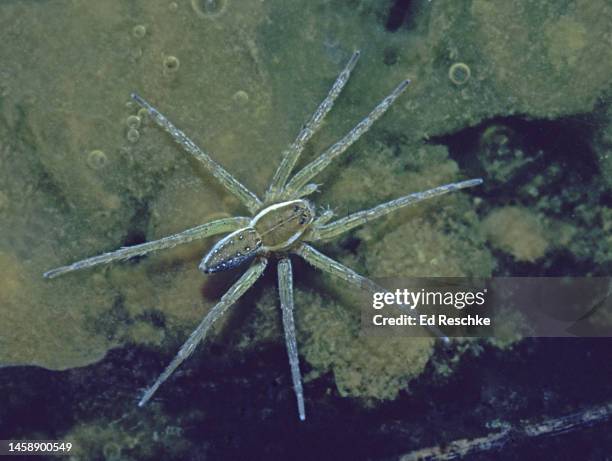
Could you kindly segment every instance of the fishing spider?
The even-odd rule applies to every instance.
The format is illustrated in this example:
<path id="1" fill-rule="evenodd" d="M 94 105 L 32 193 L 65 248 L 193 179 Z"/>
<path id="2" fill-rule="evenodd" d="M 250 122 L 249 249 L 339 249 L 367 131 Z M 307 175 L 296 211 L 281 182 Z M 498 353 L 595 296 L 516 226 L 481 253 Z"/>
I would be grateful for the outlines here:
<path id="1" fill-rule="evenodd" d="M 131 94 L 132 99 L 146 110 L 152 119 L 188 152 L 201 162 L 212 175 L 249 210 L 251 217 L 234 217 L 216 220 L 158 240 L 119 249 L 48 271 L 43 277 L 52 278 L 65 273 L 138 256 L 218 234 L 229 233 L 215 244 L 198 266 L 206 274 L 228 270 L 251 261 L 249 268 L 228 290 L 204 318 L 154 384 L 146 390 L 138 405 L 143 406 L 204 338 L 213 323 L 252 286 L 263 273 L 269 259 L 275 256 L 278 260 L 278 285 L 286 345 L 300 420 L 305 420 L 304 396 L 300 373 L 293 310 L 293 290 L 291 254 L 300 256 L 313 266 L 360 288 L 372 291 L 383 291 L 374 282 L 316 250 L 310 243 L 336 237 L 350 230 L 408 205 L 453 191 L 482 184 L 482 179 L 473 179 L 445 185 L 404 196 L 331 222 L 333 211 L 327 210 L 318 215 L 313 204 L 304 198 L 316 191 L 318 186 L 309 182 L 363 135 L 387 110 L 410 84 L 409 80 L 403 81 L 345 136 L 294 175 L 290 176 L 305 145 L 322 125 L 323 120 L 347 82 L 360 54 L 357 50 L 336 79 L 328 94 L 302 129 L 295 140 L 283 154 L 282 159 L 262 200 L 249 190 L 198 146 L 156 109 L 137 94 Z M 432 333 L 443 339 L 448 339 L 435 328 Z"/>

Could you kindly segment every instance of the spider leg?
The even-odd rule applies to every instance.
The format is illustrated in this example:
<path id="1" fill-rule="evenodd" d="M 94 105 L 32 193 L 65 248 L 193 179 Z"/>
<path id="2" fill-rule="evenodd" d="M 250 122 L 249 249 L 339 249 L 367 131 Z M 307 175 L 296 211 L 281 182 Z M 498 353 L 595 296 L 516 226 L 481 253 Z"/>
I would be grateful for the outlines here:
<path id="1" fill-rule="evenodd" d="M 274 175 L 265 197 L 266 202 L 271 202 L 276 198 L 285 185 L 289 176 L 306 144 L 320 127 L 324 118 L 331 109 L 336 99 L 346 84 L 354 67 L 360 55 L 360 51 L 355 51 L 342 71 L 337 78 L 325 99 L 320 104 L 309 120 L 302 128 L 295 140 L 287 150 L 283 154 L 281 162 Z"/>
<path id="2" fill-rule="evenodd" d="M 324 240 L 333 238 L 356 227 L 364 224 L 406 206 L 428 199 L 465 188 L 472 187 L 482 184 L 483 179 L 472 179 L 470 180 L 448 184 L 424 191 L 415 193 L 392 200 L 367 210 L 360 211 L 325 225 L 314 227 L 309 237 L 309 241 Z"/>
<path id="3" fill-rule="evenodd" d="M 129 259 L 135 256 L 140 256 L 155 251 L 172 247 L 210 236 L 235 230 L 247 225 L 249 222 L 249 218 L 241 217 L 235 217 L 216 220 L 155 241 L 148 242 L 141 244 L 122 248 L 118 250 L 92 257 L 64 266 L 47 271 L 42 275 L 46 278 L 53 278 L 66 273 L 116 261 Z"/>
<path id="4" fill-rule="evenodd" d="M 307 165 L 294 176 L 288 183 L 285 188 L 285 195 L 291 195 L 301 188 L 330 164 L 332 160 L 344 152 L 366 132 L 367 132 L 374 122 L 380 118 L 403 92 L 409 84 L 411 80 L 404 80 L 384 99 L 360 122 L 346 135 L 342 139 L 331 146 L 316 159 Z"/>
<path id="5" fill-rule="evenodd" d="M 237 280 L 221 298 L 219 302 L 215 305 L 205 317 L 183 345 L 175 357 L 153 384 L 145 393 L 138 403 L 140 407 L 144 406 L 157 390 L 163 382 L 167 380 L 178 366 L 191 355 L 195 348 L 204 338 L 212 324 L 222 316 L 228 308 L 238 300 L 255 282 L 262 274 L 267 264 L 267 259 L 260 258 Z"/>
<path id="6" fill-rule="evenodd" d="M 242 203 L 253 213 L 259 210 L 262 204 L 258 197 L 249 190 L 226 170 L 201 149 L 189 138 L 180 130 L 173 125 L 166 117 L 136 93 L 132 93 L 131 96 L 134 101 L 147 110 L 152 119 L 162 128 L 172 136 L 173 140 L 179 144 L 188 152 L 204 164 L 207 170 L 230 192 L 239 198 Z"/>
<path id="7" fill-rule="evenodd" d="M 285 257 L 280 260 L 278 264 L 278 274 L 279 294 L 281 302 L 282 316 L 286 344 L 291 371 L 294 389 L 297 400 L 299 419 L 305 421 L 304 395 L 299 365 L 299 360 L 293 311 L 294 307 L 293 296 L 293 291 L 292 268 L 289 258 Z"/>
<path id="8" fill-rule="evenodd" d="M 325 224 L 334 217 L 334 213 L 332 209 L 328 207 L 327 209 L 323 209 L 323 210 L 319 216 L 314 220 L 313 225 L 315 229 Z"/>
<path id="9" fill-rule="evenodd" d="M 314 267 L 339 278 L 366 291 L 375 292 L 389 292 L 371 280 L 359 274 L 335 260 L 325 255 L 307 244 L 302 244 L 295 252 Z M 440 330 L 434 326 L 427 326 L 431 333 L 445 342 L 449 341 L 448 337 Z"/>
<path id="10" fill-rule="evenodd" d="M 296 194 L 294 198 L 302 198 L 306 196 L 310 195 L 316 192 L 320 192 L 319 191 L 320 184 L 310 183 L 308 184 L 307 184 L 299 190 Z M 286 197 L 287 199 L 290 197 Z"/>

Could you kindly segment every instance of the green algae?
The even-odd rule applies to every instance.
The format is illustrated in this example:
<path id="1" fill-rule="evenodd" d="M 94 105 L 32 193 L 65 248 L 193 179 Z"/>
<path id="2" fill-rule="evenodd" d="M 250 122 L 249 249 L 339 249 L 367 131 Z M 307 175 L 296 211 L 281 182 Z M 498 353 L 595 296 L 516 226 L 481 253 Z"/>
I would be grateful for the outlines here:
<path id="1" fill-rule="evenodd" d="M 601 126 L 594 143 L 602 178 L 608 188 L 612 188 L 612 105 L 607 107 L 605 111 L 602 115 L 602 121 Z M 609 100 L 611 95 L 606 95 L 605 99 Z M 602 221 L 606 221 L 605 217 Z"/>
<path id="2" fill-rule="evenodd" d="M 484 229 L 489 239 L 494 246 L 511 254 L 516 260 L 533 262 L 543 257 L 549 248 L 550 240 L 546 234 L 546 230 L 541 217 L 532 213 L 528 210 L 518 207 L 504 207 L 493 211 L 484 219 L 483 224 Z"/>
<path id="3" fill-rule="evenodd" d="M 359 397 L 368 402 L 379 400 L 387 400 L 396 398 L 400 390 L 405 389 L 410 380 L 420 375 L 433 352 L 433 339 L 428 337 L 416 338 L 395 337 L 389 338 L 360 336 L 360 326 L 359 311 L 346 309 L 334 302 L 313 293 L 305 292 L 296 297 L 301 307 L 297 317 L 301 353 L 313 368 L 310 378 L 327 371 L 332 371 L 339 394 L 343 396 Z"/>
<path id="4" fill-rule="evenodd" d="M 66 439 L 71 441 L 73 448 L 70 453 L 70 457 L 76 461 L 98 459 L 103 459 L 107 461 L 125 461 L 143 459 L 151 459 L 161 453 L 172 459 L 186 458 L 190 446 L 183 436 L 183 429 L 178 426 L 173 426 L 170 420 L 157 412 L 150 416 L 136 415 L 131 411 L 114 420 L 97 419 L 77 424 L 65 435 Z"/>
<path id="5" fill-rule="evenodd" d="M 604 38 L 609 32 L 609 21 L 612 14 L 612 7 L 607 1 L 593 2 L 586 0 L 566 3 L 562 2 L 506 2 L 502 4 L 485 0 L 477 0 L 471 3 L 471 14 L 476 23 L 473 39 L 481 43 L 482 58 L 494 76 L 499 93 L 512 100 L 514 111 L 537 117 L 549 118 L 592 110 L 601 93 L 610 83 L 609 65 L 612 53 Z M 605 60 L 609 64 L 599 65 L 599 60 Z"/>

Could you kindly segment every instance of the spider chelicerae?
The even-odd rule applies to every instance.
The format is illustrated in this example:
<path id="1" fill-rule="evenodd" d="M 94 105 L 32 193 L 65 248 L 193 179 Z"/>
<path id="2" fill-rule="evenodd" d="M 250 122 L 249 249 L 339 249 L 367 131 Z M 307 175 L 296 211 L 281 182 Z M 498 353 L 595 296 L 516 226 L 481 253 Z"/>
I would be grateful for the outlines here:
<path id="1" fill-rule="evenodd" d="M 294 316 L 292 269 L 290 255 L 299 255 L 313 266 L 362 289 L 372 291 L 385 291 L 372 281 L 315 249 L 310 243 L 334 238 L 352 229 L 406 206 L 453 191 L 482 184 L 482 179 L 473 179 L 444 185 L 422 192 L 413 193 L 333 221 L 333 211 L 327 210 L 318 215 L 313 204 L 304 198 L 317 190 L 318 186 L 310 181 L 363 135 L 388 109 L 409 85 L 410 80 L 404 80 L 346 135 L 295 174 L 291 174 L 306 144 L 321 126 L 324 119 L 347 82 L 361 54 L 356 51 L 336 79 L 328 94 L 301 130 L 293 143 L 283 152 L 282 159 L 262 200 L 249 190 L 198 146 L 156 109 L 137 94 L 132 94 L 132 99 L 146 110 L 152 119 L 189 153 L 202 162 L 205 167 L 228 191 L 236 196 L 252 216 L 219 219 L 158 240 L 122 248 L 45 272 L 43 277 L 52 278 L 65 273 L 122 260 L 219 234 L 229 233 L 215 244 L 198 266 L 206 274 L 228 270 L 250 262 L 248 269 L 226 292 L 204 318 L 154 384 L 146 390 L 138 405 L 143 406 L 204 338 L 213 323 L 252 286 L 264 271 L 269 260 L 274 256 L 278 261 L 278 287 L 286 345 L 300 420 L 305 420 L 304 396 L 299 364 Z M 433 326 L 432 333 L 442 339 L 448 339 Z"/>

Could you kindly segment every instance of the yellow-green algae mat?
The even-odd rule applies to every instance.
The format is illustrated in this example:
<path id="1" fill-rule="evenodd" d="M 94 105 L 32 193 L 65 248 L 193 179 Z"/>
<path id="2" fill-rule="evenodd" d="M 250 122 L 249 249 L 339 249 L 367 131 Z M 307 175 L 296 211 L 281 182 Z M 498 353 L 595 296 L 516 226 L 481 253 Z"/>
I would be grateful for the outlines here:
<path id="1" fill-rule="evenodd" d="M 118 247 L 133 238 L 155 239 L 221 216 L 241 213 L 239 205 L 224 193 L 159 130 L 150 124 L 127 99 L 136 89 L 257 193 L 262 193 L 282 152 L 327 90 L 348 55 L 358 47 L 363 54 L 357 71 L 306 158 L 341 136 L 399 81 L 409 76 L 414 83 L 404 97 L 351 152 L 350 158 L 321 179 L 326 184 L 316 202 L 333 206 L 340 214 L 459 178 L 461 173 L 444 148 L 421 144 L 431 136 L 451 132 L 493 116 L 516 113 L 548 118 L 591 110 L 612 75 L 612 48 L 601 39 L 609 30 L 611 7 L 605 0 L 566 2 L 423 2 L 412 29 L 384 30 L 387 2 L 287 1 L 252 2 L 231 0 L 210 3 L 212 11 L 196 2 L 65 1 L 49 2 L 5 2 L 0 5 L 0 321 L 0 365 L 34 364 L 58 370 L 99 361 L 108 349 L 130 342 L 167 347 L 169 335 L 185 336 L 210 307 L 228 279 L 202 276 L 196 265 L 210 241 L 163 252 L 142 261 L 79 273 L 49 282 L 40 275 L 50 268 Z M 323 281 L 314 286 L 298 282 L 296 301 L 300 350 L 316 375 L 332 369 L 342 394 L 389 399 L 425 366 L 432 351 L 433 340 L 358 338 L 358 315 L 348 293 Z M 495 263 L 485 245 L 474 203 L 462 193 L 411 209 L 357 232 L 362 242 L 356 255 L 332 246 L 335 257 L 370 275 L 490 275 Z M 254 322 L 245 347 L 261 341 L 280 341 L 277 320 Z M 271 285 L 259 300 L 247 298 L 253 318 L 278 316 Z M 162 313 L 166 327 L 151 321 L 152 312 Z M 329 304 L 329 291 L 341 301 Z"/>

